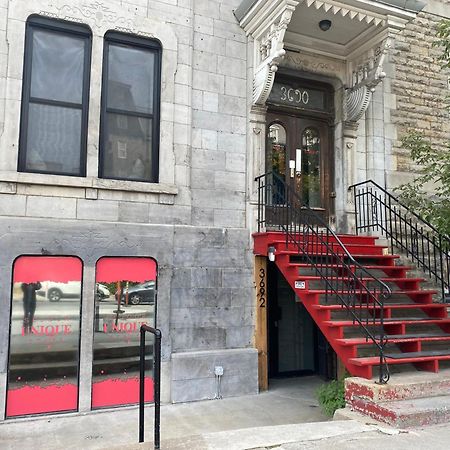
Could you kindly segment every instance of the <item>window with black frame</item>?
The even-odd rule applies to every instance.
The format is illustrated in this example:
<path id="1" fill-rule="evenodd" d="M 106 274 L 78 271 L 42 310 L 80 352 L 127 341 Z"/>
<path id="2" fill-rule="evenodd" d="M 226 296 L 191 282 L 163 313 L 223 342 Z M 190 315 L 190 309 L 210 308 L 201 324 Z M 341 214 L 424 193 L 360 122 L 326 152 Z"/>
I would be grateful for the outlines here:
<path id="1" fill-rule="evenodd" d="M 79 24 L 36 16 L 31 16 L 26 23 L 25 52 L 22 97 L 22 111 L 18 167 L 18 171 L 80 176 L 85 176 L 88 109 L 89 80 L 91 49 L 91 33 L 88 27 Z"/>
<path id="2" fill-rule="evenodd" d="M 160 77 L 161 46 L 158 41 L 109 31 L 105 36 L 103 74 L 102 104 L 100 142 L 100 160 L 99 175 L 103 178 L 151 182 L 158 182 Z"/>

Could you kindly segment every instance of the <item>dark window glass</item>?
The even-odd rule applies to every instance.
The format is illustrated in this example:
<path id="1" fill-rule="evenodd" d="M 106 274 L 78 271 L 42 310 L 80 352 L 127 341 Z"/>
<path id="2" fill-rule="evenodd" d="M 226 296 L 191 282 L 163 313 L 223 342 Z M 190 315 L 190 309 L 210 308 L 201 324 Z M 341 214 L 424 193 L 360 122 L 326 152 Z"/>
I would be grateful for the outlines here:
<path id="1" fill-rule="evenodd" d="M 96 277 L 94 340 L 92 394 L 92 408 L 99 408 L 117 405 L 137 403 L 139 398 L 139 330 L 142 323 L 154 326 L 156 307 L 156 262 L 149 258 L 123 257 L 104 257 L 97 262 Z M 148 336 L 146 340 L 146 358 L 145 401 L 153 401 L 153 348 L 152 337 Z"/>
<path id="2" fill-rule="evenodd" d="M 7 402 L 6 417 L 62 411 L 72 411 L 77 409 L 81 298 L 82 286 L 82 263 L 78 258 L 67 256 L 62 257 L 46 256 L 21 256 L 15 262 L 13 271 L 12 303 L 11 307 Z"/>
<path id="3" fill-rule="evenodd" d="M 105 38 L 101 132 L 101 152 L 99 172 L 101 177 L 106 178 L 154 182 L 158 182 L 159 122 L 160 71 L 161 48 L 155 41 L 114 33 L 108 33 Z"/>
<path id="4" fill-rule="evenodd" d="M 81 176 L 85 174 L 90 50 L 90 32 L 83 26 L 33 16 L 27 23 L 23 88 L 21 135 L 19 155 L 19 170 L 23 171 Z"/>
<path id="5" fill-rule="evenodd" d="M 26 155 L 26 167 L 34 171 L 73 174 L 78 174 L 80 171 L 80 139 L 82 115 L 81 110 L 72 108 L 66 108 L 58 106 L 30 103 L 29 108 L 29 115 L 27 135 L 28 135 L 28 143 Z"/>

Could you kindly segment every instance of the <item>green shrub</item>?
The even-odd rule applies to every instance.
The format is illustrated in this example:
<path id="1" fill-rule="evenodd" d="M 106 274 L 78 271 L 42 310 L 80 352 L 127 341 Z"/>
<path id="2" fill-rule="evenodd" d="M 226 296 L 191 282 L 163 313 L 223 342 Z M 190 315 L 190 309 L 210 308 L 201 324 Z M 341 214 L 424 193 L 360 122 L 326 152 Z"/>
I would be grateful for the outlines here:
<path id="1" fill-rule="evenodd" d="M 317 389 L 317 395 L 319 403 L 322 409 L 327 416 L 331 417 L 337 409 L 345 407 L 345 396 L 344 379 L 340 380 L 334 380 L 328 383 L 324 384 Z"/>

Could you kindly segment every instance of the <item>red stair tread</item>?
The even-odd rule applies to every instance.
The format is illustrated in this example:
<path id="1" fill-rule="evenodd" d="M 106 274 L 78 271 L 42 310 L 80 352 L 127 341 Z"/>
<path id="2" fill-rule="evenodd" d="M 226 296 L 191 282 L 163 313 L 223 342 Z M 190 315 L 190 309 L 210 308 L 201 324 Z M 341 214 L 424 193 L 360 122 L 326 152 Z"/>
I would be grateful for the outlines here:
<path id="1" fill-rule="evenodd" d="M 397 277 L 380 277 L 379 280 L 385 282 L 414 282 L 416 283 L 425 281 L 425 278 L 419 278 Z M 314 275 L 306 275 L 298 274 L 298 280 L 305 280 L 318 281 L 322 280 L 322 277 Z M 354 278 L 346 277 L 342 277 L 336 274 L 333 274 L 332 277 L 334 279 L 338 278 L 346 281 L 351 280 Z M 366 277 L 362 277 L 362 281 L 369 281 L 373 282 L 375 278 Z"/>
<path id="2" fill-rule="evenodd" d="M 427 295 L 431 294 L 431 295 L 439 293 L 435 290 L 416 289 L 414 290 L 408 290 L 401 289 L 397 290 L 392 290 L 390 295 Z M 351 293 L 349 294 L 358 293 L 357 291 L 339 290 L 337 289 L 332 291 L 324 289 L 310 289 L 306 292 L 311 293 L 322 295 L 326 294 L 333 295 L 333 291 L 340 294 L 344 294 Z M 367 291 L 361 289 L 360 293 L 364 293 Z M 295 288 L 301 291 L 306 291 L 304 289 Z"/>
<path id="3" fill-rule="evenodd" d="M 388 358 L 387 360 L 388 364 L 396 364 L 411 363 L 428 361 L 441 360 L 450 360 L 450 352 L 439 355 L 432 355 L 433 352 L 417 352 L 413 354 L 419 354 L 421 356 L 407 356 L 412 354 L 404 353 L 404 357 L 400 358 Z M 348 361 L 353 364 L 359 366 L 370 366 L 377 365 L 381 362 L 379 356 L 375 356 L 373 357 L 349 358 Z"/>
<path id="4" fill-rule="evenodd" d="M 385 309 L 416 309 L 414 308 L 423 309 L 447 309 L 446 304 L 438 303 L 425 304 L 417 303 L 398 304 L 392 303 L 394 304 L 385 303 L 384 306 Z M 320 310 L 320 309 L 327 310 L 344 310 L 348 308 L 339 304 L 333 305 L 312 305 L 313 308 Z M 352 308 L 359 309 L 381 309 L 380 305 L 369 304 L 368 306 L 364 305 L 362 306 L 356 305 Z"/>
<path id="5" fill-rule="evenodd" d="M 343 244 L 352 255 L 352 248 L 357 246 L 360 251 L 364 251 L 364 249 L 371 250 L 375 250 L 380 251 L 380 255 L 384 250 L 389 248 L 387 246 L 371 244 L 353 243 L 346 243 Z M 324 246 L 328 244 L 332 244 L 336 250 L 343 248 L 335 241 L 331 240 L 327 242 L 319 242 L 314 240 L 306 242 L 306 245 L 310 245 L 315 247 Z M 280 246 L 286 245 L 286 240 L 269 240 L 267 245 Z M 299 253 L 295 250 L 296 244 L 290 241 L 287 245 L 288 247 L 287 249 L 277 249 L 278 252 L 285 251 L 293 251 Z M 300 245 L 304 243 L 303 241 L 300 241 Z M 289 247 L 294 247 L 294 250 L 290 249 Z"/>
<path id="6" fill-rule="evenodd" d="M 385 356 L 386 358 L 395 359 L 403 359 L 406 355 L 409 359 L 410 358 L 433 357 L 448 356 L 450 357 L 450 349 L 445 349 L 447 350 L 441 350 L 421 351 L 417 352 L 395 353 L 386 353 Z"/>
<path id="7" fill-rule="evenodd" d="M 450 318 L 394 318 L 392 319 L 384 319 L 384 325 L 417 324 L 450 324 Z M 346 321 L 338 320 L 327 320 L 323 322 L 326 326 L 335 327 L 342 327 L 359 325 L 359 324 L 350 320 Z M 366 325 L 367 321 L 369 325 L 380 326 L 380 321 L 376 319 L 369 318 L 368 320 L 362 320 Z"/>
<path id="8" fill-rule="evenodd" d="M 394 266 L 372 265 L 365 265 L 364 263 L 363 267 L 366 269 L 371 270 L 404 270 L 409 271 L 413 269 L 415 268 L 411 266 L 396 265 Z M 292 262 L 288 264 L 291 266 L 310 268 L 314 266 L 308 263 L 300 263 Z M 338 268 L 342 266 L 338 265 L 330 264 L 325 265 L 325 264 L 322 266 L 326 266 L 332 268 Z"/>
<path id="9" fill-rule="evenodd" d="M 413 342 L 417 342 L 450 341 L 450 334 L 447 335 L 443 334 L 441 335 L 437 334 L 419 335 L 407 334 L 403 335 L 386 335 L 387 343 L 395 344 L 400 343 Z M 343 346 L 366 345 L 372 344 L 374 342 L 370 339 L 360 338 L 343 338 L 341 339 L 336 339 L 336 342 Z"/>
<path id="10" fill-rule="evenodd" d="M 359 235 L 338 233 L 337 236 L 341 241 L 350 241 L 354 242 L 363 241 L 371 241 L 375 242 L 380 238 L 377 236 L 373 236 Z M 286 240 L 282 237 L 286 234 L 281 231 L 269 231 L 262 232 L 256 232 L 251 235 L 255 239 L 262 239 L 266 241 L 273 239 L 280 239 Z M 298 236 L 303 236 L 303 233 L 293 233 L 293 235 Z M 334 239 L 333 235 L 329 235 L 329 239 Z"/>
<path id="11" fill-rule="evenodd" d="M 394 254 L 357 254 L 351 253 L 352 257 L 356 259 L 397 259 L 401 256 Z M 292 250 L 277 250 L 276 254 L 279 255 L 285 254 L 286 255 L 294 255 L 303 256 L 303 253 L 298 251 Z M 314 257 L 315 256 L 331 257 L 331 255 L 327 253 L 314 253 Z M 343 256 L 347 255 L 340 255 Z"/>

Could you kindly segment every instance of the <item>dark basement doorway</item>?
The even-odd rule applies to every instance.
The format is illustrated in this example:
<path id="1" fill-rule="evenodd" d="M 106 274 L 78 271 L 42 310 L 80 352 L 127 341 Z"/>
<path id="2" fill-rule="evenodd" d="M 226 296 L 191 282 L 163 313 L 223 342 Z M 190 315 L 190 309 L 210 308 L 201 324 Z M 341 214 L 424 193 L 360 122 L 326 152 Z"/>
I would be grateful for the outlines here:
<path id="1" fill-rule="evenodd" d="M 274 263 L 269 262 L 267 267 L 268 281 L 268 360 L 269 386 L 270 379 L 316 375 L 326 379 L 336 379 L 336 354 L 311 317 L 303 304 L 296 300 L 296 295 Z"/>

